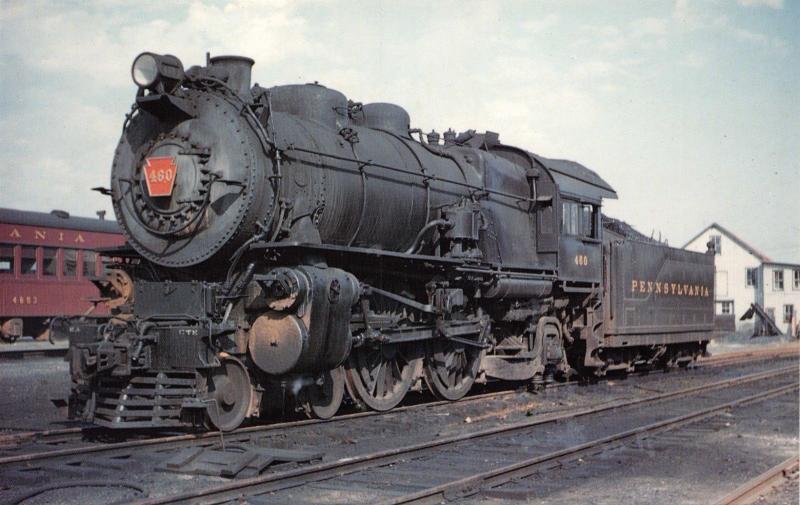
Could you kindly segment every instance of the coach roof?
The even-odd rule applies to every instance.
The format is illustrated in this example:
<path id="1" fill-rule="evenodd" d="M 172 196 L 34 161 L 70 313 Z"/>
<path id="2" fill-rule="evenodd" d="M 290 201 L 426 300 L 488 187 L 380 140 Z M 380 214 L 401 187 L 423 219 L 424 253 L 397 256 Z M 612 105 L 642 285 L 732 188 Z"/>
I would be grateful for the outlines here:
<path id="1" fill-rule="evenodd" d="M 56 228 L 80 230 L 85 231 L 105 233 L 122 233 L 115 220 L 103 220 L 95 218 L 81 217 L 72 217 L 67 213 L 63 211 L 54 211 L 47 213 L 5 208 L 0 208 L 0 223 Z"/>

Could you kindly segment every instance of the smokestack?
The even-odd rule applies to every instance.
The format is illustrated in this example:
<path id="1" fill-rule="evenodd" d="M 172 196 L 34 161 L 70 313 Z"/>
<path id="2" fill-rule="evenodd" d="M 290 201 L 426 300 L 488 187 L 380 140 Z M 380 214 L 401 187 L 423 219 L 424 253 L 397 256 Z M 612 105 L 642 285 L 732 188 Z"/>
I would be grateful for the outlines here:
<path id="1" fill-rule="evenodd" d="M 250 99 L 251 77 L 251 69 L 255 60 L 241 56 L 216 56 L 210 58 L 209 62 L 212 67 L 220 68 L 226 71 L 228 75 L 227 83 L 241 97 L 245 99 Z"/>
<path id="2" fill-rule="evenodd" d="M 106 211 L 104 210 L 98 210 L 100 211 L 96 211 L 96 214 L 100 220 L 105 220 Z"/>

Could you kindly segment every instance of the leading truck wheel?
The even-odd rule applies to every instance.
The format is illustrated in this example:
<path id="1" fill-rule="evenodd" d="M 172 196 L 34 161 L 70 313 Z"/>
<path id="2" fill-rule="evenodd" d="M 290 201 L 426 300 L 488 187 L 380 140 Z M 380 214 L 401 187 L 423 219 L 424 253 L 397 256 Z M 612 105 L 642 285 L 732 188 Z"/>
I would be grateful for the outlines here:
<path id="1" fill-rule="evenodd" d="M 209 423 L 221 431 L 230 431 L 239 427 L 247 415 L 250 408 L 252 397 L 252 389 L 248 372 L 239 360 L 231 358 L 224 358 L 220 366 L 212 370 L 207 379 L 208 392 L 206 412 Z"/>

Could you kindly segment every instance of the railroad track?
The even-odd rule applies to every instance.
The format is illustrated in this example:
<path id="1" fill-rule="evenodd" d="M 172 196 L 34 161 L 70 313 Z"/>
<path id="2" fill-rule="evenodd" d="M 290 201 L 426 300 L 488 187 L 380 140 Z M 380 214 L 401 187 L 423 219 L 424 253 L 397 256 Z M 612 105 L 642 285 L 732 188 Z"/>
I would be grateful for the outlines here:
<path id="1" fill-rule="evenodd" d="M 148 444 L 147 439 L 156 443 L 178 443 L 218 439 L 221 435 L 218 431 L 203 433 L 185 433 L 162 436 L 163 432 L 156 436 L 151 432 L 143 431 L 124 436 L 130 439 L 124 442 L 109 443 L 115 437 L 120 438 L 119 432 L 92 426 L 12 433 L 0 435 L 0 466 L 9 462 L 36 461 L 48 455 L 59 457 L 88 452 L 112 449 L 124 449 Z M 365 411 L 337 415 L 331 420 L 307 419 L 245 427 L 226 434 L 226 438 L 242 435 L 251 436 L 260 433 L 275 430 L 296 428 L 335 421 L 344 421 L 366 417 L 386 415 L 388 412 Z M 750 364 L 777 358 L 785 358 L 797 355 L 796 349 L 788 351 L 784 349 L 767 353 L 761 352 L 750 352 L 706 358 L 692 365 L 691 369 L 726 367 L 741 364 Z M 518 390 L 501 390 L 474 394 L 461 399 L 459 404 L 479 402 L 491 399 L 498 399 L 518 394 Z M 389 411 L 393 413 L 437 407 L 451 404 L 451 402 L 435 400 L 423 401 L 401 406 Z M 16 456 L 12 454 L 15 450 L 27 450 L 26 444 L 42 450 Z M 579 382 L 551 383 L 548 388 L 574 386 Z M 104 443 L 95 447 L 87 446 L 86 442 L 103 439 Z M 81 447 L 61 448 L 69 444 L 81 444 Z"/>
<path id="2" fill-rule="evenodd" d="M 19 463 L 29 463 L 43 460 L 95 453 L 101 453 L 112 456 L 127 453 L 130 449 L 145 448 L 167 449 L 195 444 L 214 443 L 222 437 L 225 442 L 232 443 L 247 441 L 253 437 L 267 432 L 302 428 L 310 425 L 338 423 L 357 419 L 384 415 L 388 412 L 365 411 L 340 415 L 328 420 L 310 419 L 244 427 L 222 434 L 218 431 L 163 436 L 125 441 L 49 450 L 10 456 L 0 457 L 0 468 L 7 465 Z M 37 439 L 48 444 L 56 446 L 60 443 L 101 437 L 115 434 L 115 432 L 100 427 L 88 427 L 13 434 L 0 437 L 0 450 L 4 444 L 17 442 L 27 439 Z M 469 396 L 459 401 L 460 405 L 471 402 L 480 402 L 489 399 L 515 395 L 512 389 Z M 398 407 L 389 412 L 395 413 L 453 404 L 448 401 L 434 401 Z"/>
<path id="3" fill-rule="evenodd" d="M 139 504 L 192 503 L 220 503 L 258 494 L 258 503 L 319 503 L 322 490 L 338 490 L 336 501 L 403 503 L 435 502 L 474 492 L 488 485 L 495 485 L 533 472 L 537 466 L 568 457 L 575 457 L 600 448 L 702 419 L 746 403 L 768 399 L 797 389 L 797 369 L 793 366 L 646 397 L 566 412 L 534 417 L 525 421 L 366 454 L 329 461 L 182 493 L 143 500 Z M 611 425 L 612 433 L 578 444 L 554 450 L 541 438 L 547 431 L 582 418 L 608 417 L 613 412 L 616 425 L 623 425 L 635 418 L 637 422 L 629 429 L 615 431 Z M 658 402 L 686 402 L 707 405 L 712 398 L 703 395 L 714 391 L 714 399 L 724 398 L 711 407 L 706 406 L 666 419 L 652 419 L 665 409 L 642 409 Z M 432 480 L 437 484 L 419 490 L 420 483 Z M 769 386 L 780 379 L 786 383 L 765 390 L 765 380 Z M 545 453 L 520 460 L 524 454 L 537 451 Z M 609 426 L 596 418 L 594 423 L 608 431 Z M 621 409 L 633 411 L 624 416 L 618 415 Z M 488 471 L 474 472 L 476 466 L 483 469 L 495 467 Z"/>
<path id="4" fill-rule="evenodd" d="M 701 359 L 691 366 L 707 364 L 715 364 L 724 365 L 730 363 L 736 363 L 751 360 L 764 360 L 783 357 L 796 356 L 800 355 L 800 345 L 795 343 L 775 348 L 757 349 L 737 351 L 714 355 L 710 357 Z"/>
<path id="5" fill-rule="evenodd" d="M 14 344 L 10 344 L 11 347 L 4 347 L 0 349 L 0 361 L 15 361 L 33 358 L 64 357 L 69 349 L 63 346 L 55 347 L 41 347 L 31 348 L 27 347 L 19 348 L 14 348 Z"/>
<path id="6" fill-rule="evenodd" d="M 800 457 L 794 456 L 787 459 L 758 476 L 745 483 L 733 491 L 716 502 L 714 505 L 744 505 L 752 503 L 758 499 L 758 497 L 768 492 L 791 478 L 797 478 L 797 474 L 800 470 Z"/>
<path id="7" fill-rule="evenodd" d="M 123 450 L 152 442 L 166 444 L 219 439 L 220 435 L 218 431 L 203 433 L 188 433 L 154 437 L 152 432 L 142 432 L 132 437 L 137 439 L 114 443 L 107 443 L 115 434 L 113 431 L 98 427 L 73 427 L 69 428 L 13 433 L 0 435 L 0 452 L 6 452 L 6 456 L 0 456 L 0 465 L 17 462 L 39 460 L 47 456 L 61 457 L 88 452 L 115 449 Z M 382 416 L 387 412 L 365 411 L 337 415 L 331 420 L 309 419 L 245 427 L 226 434 L 226 438 L 255 434 L 275 430 L 296 428 L 334 421 L 344 421 L 371 416 Z M 714 356 L 697 362 L 690 367 L 694 369 L 724 367 L 745 363 L 755 363 L 777 358 L 787 358 L 797 354 L 797 349 L 787 351 L 783 349 L 770 352 L 745 352 L 730 356 L 726 354 L 719 357 Z M 470 395 L 461 400 L 460 404 L 503 398 L 517 394 L 517 390 L 502 390 Z M 401 406 L 389 411 L 394 413 L 435 407 L 452 404 L 448 401 L 433 400 Z M 7 454 L 25 443 L 34 444 L 45 449 L 41 451 L 16 456 Z M 106 443 L 93 447 L 85 445 L 63 449 L 58 447 L 72 443 L 78 443 L 105 438 Z M 549 384 L 548 388 L 569 386 L 579 384 L 576 382 Z"/>
<path id="8" fill-rule="evenodd" d="M 291 489 L 298 483 L 313 483 L 330 477 L 326 472 L 336 475 L 347 475 L 360 471 L 373 471 L 389 464 L 397 465 L 408 459 L 417 459 L 423 453 L 436 453 L 442 450 L 446 451 L 464 441 L 479 442 L 495 437 L 506 437 L 515 433 L 543 426 L 557 426 L 571 420 L 606 414 L 610 415 L 618 409 L 642 407 L 655 402 L 676 401 L 686 396 L 701 395 L 710 391 L 730 391 L 732 386 L 763 389 L 780 377 L 791 374 L 796 375 L 796 365 L 738 377 L 668 393 L 657 394 L 626 401 L 617 401 L 569 411 L 535 416 L 524 422 L 480 430 L 475 426 L 470 427 L 473 431 L 468 435 L 448 436 L 426 435 L 424 440 L 435 439 L 431 443 L 401 446 L 403 435 L 401 430 L 394 436 L 387 435 L 387 440 L 380 446 L 398 445 L 394 449 L 367 454 L 360 446 L 354 456 L 343 457 L 340 450 L 336 460 L 310 464 L 284 471 L 281 466 L 267 469 L 267 473 L 256 479 L 253 490 L 249 488 L 251 479 L 230 482 L 234 490 L 224 490 L 223 495 L 217 497 L 217 491 L 208 493 L 208 502 L 225 501 L 229 496 L 250 495 L 260 492 L 257 488 L 264 485 L 282 489 Z M 119 444 L 109 444 L 21 455 L 0 460 L 0 473 L 10 481 L 41 466 L 52 475 L 64 478 L 59 470 L 78 468 L 72 465 L 86 463 L 91 468 L 102 468 L 105 462 L 123 461 L 130 458 L 148 461 L 147 471 L 153 471 L 153 458 L 163 457 L 174 449 L 213 444 L 218 441 L 218 434 L 201 434 L 132 441 Z M 254 438 L 257 432 L 279 432 L 291 439 L 306 435 L 306 439 L 320 443 L 318 438 L 325 438 L 319 430 L 336 431 L 352 424 L 331 421 L 315 427 L 316 420 L 246 428 Z M 165 502 L 207 500 L 204 494 L 182 498 L 180 493 L 172 497 L 156 498 L 154 503 Z M 403 421 L 399 416 L 391 420 L 381 421 L 385 425 Z M 471 398 L 476 402 L 496 394 L 491 393 Z M 692 378 L 691 374 L 673 374 L 670 378 Z M 369 416 L 363 413 L 338 419 L 343 420 Z M 226 434 L 225 440 L 233 446 L 237 439 Z M 457 425 L 454 432 L 459 434 L 469 428 Z M 463 402 L 449 403 L 450 409 L 462 406 Z M 303 502 L 290 496 L 282 502 Z M 239 433 L 241 441 L 248 440 L 247 433 Z M 75 480 L 66 480 L 63 485 L 75 485 Z M 151 492 L 165 492 L 158 485 Z M 309 439 L 308 431 L 316 432 Z M 422 408 L 425 404 L 408 407 Z M 300 431 L 294 428 L 309 427 Z M 54 462 L 61 466 L 51 467 Z M 21 469 L 23 473 L 13 474 Z M 693 380 L 701 380 L 697 375 Z M 474 407 L 484 408 L 482 404 Z"/>

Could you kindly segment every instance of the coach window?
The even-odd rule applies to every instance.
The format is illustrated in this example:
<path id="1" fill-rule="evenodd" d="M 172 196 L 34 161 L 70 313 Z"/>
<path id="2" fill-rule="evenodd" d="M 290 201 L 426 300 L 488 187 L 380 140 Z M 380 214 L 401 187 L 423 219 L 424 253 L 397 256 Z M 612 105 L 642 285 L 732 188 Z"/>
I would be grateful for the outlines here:
<path id="1" fill-rule="evenodd" d="M 91 277 L 96 275 L 97 254 L 92 251 L 83 251 L 83 276 L 87 277 Z"/>
<path id="2" fill-rule="evenodd" d="M 36 247 L 26 246 L 21 247 L 21 263 L 20 261 L 21 273 L 24 275 L 35 275 L 37 271 Z"/>
<path id="3" fill-rule="evenodd" d="M 78 272 L 77 267 L 77 257 L 78 251 L 73 249 L 63 249 L 63 275 L 66 277 L 73 277 L 77 276 Z"/>
<path id="4" fill-rule="evenodd" d="M 58 250 L 54 248 L 45 247 L 43 249 L 43 253 L 42 272 L 44 276 L 55 276 L 57 273 L 57 254 Z"/>
<path id="5" fill-rule="evenodd" d="M 14 247 L 10 245 L 0 245 L 0 274 L 7 273 L 14 274 Z"/>

